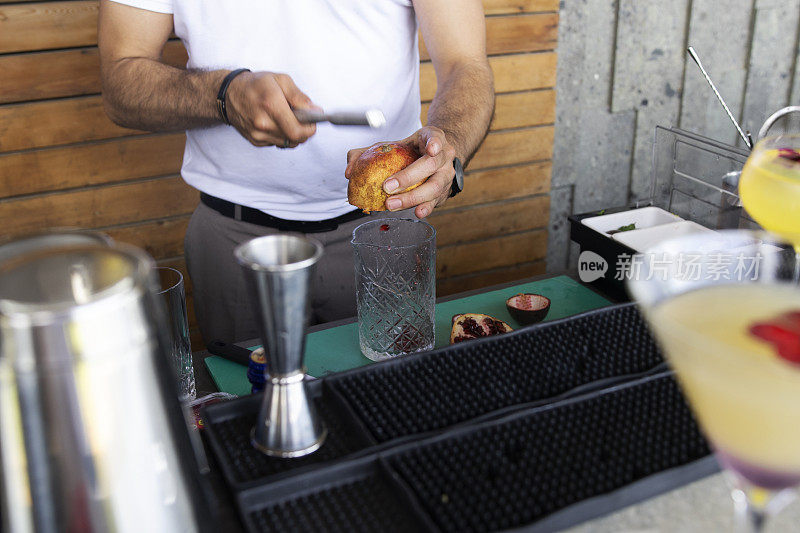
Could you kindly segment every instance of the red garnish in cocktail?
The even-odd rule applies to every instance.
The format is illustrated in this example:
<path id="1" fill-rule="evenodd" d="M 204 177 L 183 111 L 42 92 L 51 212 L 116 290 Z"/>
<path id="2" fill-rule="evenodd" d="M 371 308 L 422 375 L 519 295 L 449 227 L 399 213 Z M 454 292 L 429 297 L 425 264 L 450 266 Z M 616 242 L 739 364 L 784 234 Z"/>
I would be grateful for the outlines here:
<path id="1" fill-rule="evenodd" d="M 796 150 L 789 148 L 778 148 L 778 156 L 782 158 L 787 159 L 794 162 L 800 162 L 800 153 Z"/>
<path id="2" fill-rule="evenodd" d="M 770 321 L 753 324 L 750 328 L 751 334 L 768 343 L 772 344 L 778 355 L 782 358 L 794 364 L 800 364 L 800 311 L 791 311 L 783 314 Z"/>

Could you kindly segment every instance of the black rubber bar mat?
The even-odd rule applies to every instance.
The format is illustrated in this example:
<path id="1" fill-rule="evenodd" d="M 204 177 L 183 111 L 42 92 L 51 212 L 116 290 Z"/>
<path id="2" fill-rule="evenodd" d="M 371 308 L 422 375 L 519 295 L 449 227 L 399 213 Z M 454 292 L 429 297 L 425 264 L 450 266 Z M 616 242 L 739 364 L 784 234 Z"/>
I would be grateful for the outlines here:
<path id="1" fill-rule="evenodd" d="M 666 372 L 543 406 L 532 408 L 474 426 L 466 426 L 413 442 L 407 442 L 371 455 L 325 464 L 314 470 L 258 486 L 239 494 L 239 508 L 248 532 L 285 531 L 491 531 L 520 528 L 537 532 L 563 529 L 683 485 L 717 471 L 717 466 L 670 373 Z"/>
<path id="2" fill-rule="evenodd" d="M 344 398 L 379 443 L 399 438 L 445 428 L 509 407 L 551 399 L 588 384 L 606 387 L 613 378 L 631 377 L 662 368 L 664 361 L 641 316 L 632 303 L 593 311 L 576 316 L 525 328 L 505 335 L 460 343 L 428 353 L 417 354 L 325 378 L 332 388 Z"/>
<path id="3" fill-rule="evenodd" d="M 515 414 L 496 421 L 452 431 L 444 435 L 395 449 L 388 458 L 389 465 L 402 476 L 437 527 L 444 532 L 495 531 L 528 525 L 579 502 L 616 491 L 654 474 L 693 463 L 708 455 L 710 451 L 672 376 L 667 374 L 612 388 L 606 391 Z"/>
<path id="4" fill-rule="evenodd" d="M 209 406 L 204 410 L 205 434 L 223 471 L 226 480 L 234 491 L 238 492 L 274 479 L 298 473 L 341 458 L 373 446 L 375 442 L 343 401 L 329 390 L 323 381 L 319 380 L 310 383 L 309 388 L 317 409 L 328 430 L 327 438 L 319 450 L 305 457 L 289 459 L 272 458 L 256 450 L 250 443 L 251 430 L 256 422 L 261 404 L 262 394 L 252 395 L 234 400 Z"/>
<path id="5" fill-rule="evenodd" d="M 310 479 L 292 478 L 253 491 L 239 499 L 245 525 L 249 532 L 339 532 L 343 533 L 374 532 L 413 532 L 436 531 L 434 527 L 397 474 L 390 471 L 381 460 L 372 457 L 345 463 L 329 468 Z"/>

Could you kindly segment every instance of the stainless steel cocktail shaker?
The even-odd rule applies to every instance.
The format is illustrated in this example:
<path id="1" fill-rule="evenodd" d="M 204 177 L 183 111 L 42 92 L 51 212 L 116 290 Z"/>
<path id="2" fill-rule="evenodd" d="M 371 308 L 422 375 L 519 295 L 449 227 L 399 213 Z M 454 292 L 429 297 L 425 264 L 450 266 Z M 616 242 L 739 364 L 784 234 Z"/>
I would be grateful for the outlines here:
<path id="1" fill-rule="evenodd" d="M 6 531 L 83 531 L 152 532 L 199 531 L 212 527 L 189 431 L 178 399 L 177 384 L 164 353 L 164 333 L 160 327 L 164 305 L 155 298 L 153 262 L 145 253 L 132 247 L 56 236 L 33 243 L 24 241 L 0 246 L 0 466 L 3 501 L 2 518 Z"/>

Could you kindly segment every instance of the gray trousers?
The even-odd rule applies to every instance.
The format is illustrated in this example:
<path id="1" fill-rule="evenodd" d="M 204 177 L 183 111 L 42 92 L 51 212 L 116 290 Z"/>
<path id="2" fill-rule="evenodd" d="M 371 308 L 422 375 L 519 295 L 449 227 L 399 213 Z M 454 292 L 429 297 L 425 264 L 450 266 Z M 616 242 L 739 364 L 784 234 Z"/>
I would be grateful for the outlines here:
<path id="1" fill-rule="evenodd" d="M 229 342 L 236 342 L 259 337 L 251 294 L 246 285 L 242 270 L 234 258 L 233 251 L 238 244 L 257 237 L 279 233 L 276 229 L 234 220 L 223 215 L 201 203 L 191 216 L 184 243 L 185 257 L 191 282 L 196 319 L 205 343 L 218 339 Z M 350 242 L 354 228 L 372 218 L 414 218 L 413 210 L 395 213 L 382 212 L 341 225 L 333 231 L 307 234 L 324 244 L 324 253 L 316 268 L 312 288 L 310 325 L 356 316 L 354 256 Z"/>

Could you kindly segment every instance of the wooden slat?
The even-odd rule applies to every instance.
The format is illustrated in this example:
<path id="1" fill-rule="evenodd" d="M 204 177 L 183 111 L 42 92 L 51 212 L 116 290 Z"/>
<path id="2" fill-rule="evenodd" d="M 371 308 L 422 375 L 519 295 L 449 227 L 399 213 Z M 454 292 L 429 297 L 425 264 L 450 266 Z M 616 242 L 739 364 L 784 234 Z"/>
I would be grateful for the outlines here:
<path id="1" fill-rule="evenodd" d="M 489 62 L 494 74 L 495 88 L 496 93 L 521 91 L 554 87 L 556 79 L 556 61 L 557 57 L 555 52 L 543 52 L 491 57 Z M 432 100 L 436 91 L 436 80 L 433 66 L 429 61 L 420 65 L 420 89 L 422 101 Z"/>
<path id="2" fill-rule="evenodd" d="M 46 99 L 100 93 L 99 62 L 97 47 L 69 50 L 0 56 L 0 99 L 0 104 L 5 103 Z M 165 47 L 163 57 L 164 61 L 172 66 L 182 67 L 186 64 L 187 54 L 180 41 L 169 41 Z"/>
<path id="3" fill-rule="evenodd" d="M 538 275 L 544 274 L 546 270 L 546 263 L 543 259 L 534 262 L 517 265 L 469 275 L 437 280 L 436 290 L 437 296 L 445 296 L 469 290 L 477 289 L 489 286 L 523 279 Z M 477 311 L 464 309 L 464 312 Z"/>
<path id="4" fill-rule="evenodd" d="M 13 4 L 0 7 L 0 53 L 79 47 L 97 44 L 96 26 L 98 4 L 96 0 L 45 2 L 32 4 L 3 0 L 0 4 Z M 517 14 L 546 11 L 552 12 L 512 17 L 488 17 L 486 24 L 488 53 L 506 53 L 511 51 L 540 50 L 550 38 L 554 39 L 553 30 L 541 27 L 547 26 L 546 17 L 554 17 L 558 5 L 551 0 L 534 0 L 498 1 L 485 1 L 485 13 L 494 15 Z M 541 17 L 542 20 L 522 21 L 529 17 Z M 526 45 L 535 40 L 535 49 Z M 507 48 L 510 43 L 512 50 Z M 553 48 L 552 43 L 547 48 Z"/>
<path id="5" fill-rule="evenodd" d="M 557 11 L 559 7 L 559 0 L 483 0 L 484 12 L 488 15 L 533 12 Z M 41 0 L 0 0 L 0 4 L 7 4 L 31 2 L 36 2 Z"/>
<path id="6" fill-rule="evenodd" d="M 97 24 L 98 4 L 96 0 L 49 2 L 30 4 L 8 5 L 0 8 L 0 53 L 5 53 L 86 46 L 97 44 Z"/>
<path id="7" fill-rule="evenodd" d="M 188 215 L 170 219 L 131 225 L 131 226 L 112 228 L 102 228 L 101 230 L 117 241 L 132 244 L 141 248 L 157 260 L 164 258 L 179 256 L 183 254 L 183 241 L 190 217 Z"/>
<path id="8" fill-rule="evenodd" d="M 483 0 L 484 11 L 486 15 L 491 15 L 532 12 L 559 11 L 559 0 Z"/>
<path id="9" fill-rule="evenodd" d="M 74 50 L 0 56 L 0 71 L 4 74 L 0 79 L 0 103 L 5 103 L 95 93 L 100 92 L 99 69 L 99 61 L 96 47 Z"/>
<path id="10" fill-rule="evenodd" d="M 555 120 L 555 91 L 551 89 L 531 91 L 521 93 L 501 94 L 496 96 L 495 113 L 489 130 L 493 130 L 552 124 Z M 431 103 L 422 103 L 421 118 L 423 124 L 427 123 L 427 115 Z M 0 146 L 2 146 L 2 137 L 0 137 Z"/>
<path id="11" fill-rule="evenodd" d="M 0 152 L 38 148 L 110 138 L 143 133 L 138 131 L 120 127 L 113 123 L 104 112 L 101 96 L 74 98 L 0 106 Z"/>
<path id="12" fill-rule="evenodd" d="M 557 13 L 545 13 L 511 16 L 491 17 L 486 19 L 486 46 L 488 55 L 551 50 L 556 47 L 557 37 L 558 17 Z M 431 59 L 420 34 L 419 44 L 420 50 L 420 58 L 424 60 Z"/>
<path id="13" fill-rule="evenodd" d="M 548 192 L 550 188 L 551 162 L 546 162 L 536 163 L 488 170 L 467 172 L 465 178 L 465 189 L 456 197 L 449 200 L 442 206 L 436 208 L 436 212 L 440 212 L 480 204 L 524 197 Z"/>
<path id="14" fill-rule="evenodd" d="M 0 195 L 5 197 L 41 191 L 117 181 L 134 178 L 161 175 L 176 172 L 180 167 L 183 143 L 183 134 L 164 136 L 129 138 L 97 144 L 36 151 L 0 156 Z M 473 169 L 547 159 L 551 142 L 552 127 L 545 127 L 509 132 L 491 133 L 469 167 Z M 23 181 L 19 176 L 27 176 Z"/>
<path id="15" fill-rule="evenodd" d="M 443 278 L 480 272 L 486 270 L 505 267 L 509 265 L 525 263 L 542 259 L 546 256 L 547 230 L 535 230 L 529 232 L 521 233 L 478 242 L 444 247 L 437 250 L 437 276 Z"/>
<path id="16" fill-rule="evenodd" d="M 469 170 L 475 170 L 497 166 L 550 159 L 552 154 L 554 129 L 551 125 L 536 128 L 489 133 L 469 165 Z"/>
<path id="17" fill-rule="evenodd" d="M 490 128 L 494 130 L 551 124 L 555 123 L 556 95 L 555 89 L 529 92 L 497 95 L 495 113 Z"/>
<path id="18" fill-rule="evenodd" d="M 497 236 L 546 227 L 549 220 L 549 196 L 542 195 L 505 202 L 501 204 L 490 204 L 473 207 L 466 211 L 449 211 L 435 212 L 433 216 L 429 217 L 428 222 L 435 227 L 437 246 L 446 246 L 458 243 L 492 238 Z"/>
<path id="19" fill-rule="evenodd" d="M 0 79 L 0 103 L 7 103 L 100 93 L 99 64 L 96 47 L 74 50 L 0 56 L 0 71 L 4 74 Z M 501 93 L 554 87 L 556 74 L 556 52 L 542 52 L 491 57 L 489 62 L 494 74 L 496 92 Z M 435 94 L 436 88 L 435 72 L 430 61 L 421 64 L 420 87 L 422 100 L 431 100 Z M 165 48 L 164 59 L 168 64 L 179 67 L 185 65 L 187 57 L 181 42 L 171 40 Z"/>
<path id="20" fill-rule="evenodd" d="M 100 95 L 49 101 L 0 106 L 0 152 L 52 146 L 145 133 L 120 127 L 109 120 L 105 113 Z M 555 91 L 549 89 L 519 93 L 497 95 L 495 116 L 492 123 L 492 129 L 499 129 L 551 124 L 555 118 Z M 422 111 L 422 119 L 425 123 L 429 103 L 424 103 Z"/>
<path id="21" fill-rule="evenodd" d="M 126 138 L 94 144 L 23 152 L 0 156 L 0 198 L 53 190 L 115 182 L 131 179 L 158 176 L 180 172 L 185 134 L 174 134 Z"/>
<path id="22" fill-rule="evenodd" d="M 14 235 L 54 227 L 81 227 L 92 228 L 129 223 L 191 213 L 198 203 L 199 197 L 197 191 L 184 183 L 178 176 L 166 178 L 95 188 L 71 192 L 30 197 L 0 202 L 0 218 L 3 222 L 3 234 Z"/>

